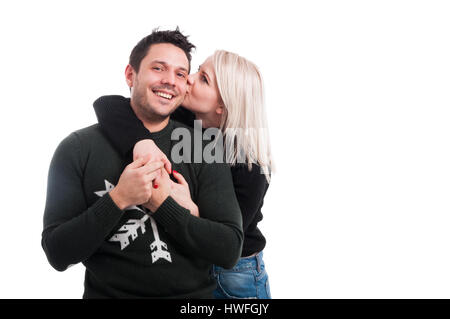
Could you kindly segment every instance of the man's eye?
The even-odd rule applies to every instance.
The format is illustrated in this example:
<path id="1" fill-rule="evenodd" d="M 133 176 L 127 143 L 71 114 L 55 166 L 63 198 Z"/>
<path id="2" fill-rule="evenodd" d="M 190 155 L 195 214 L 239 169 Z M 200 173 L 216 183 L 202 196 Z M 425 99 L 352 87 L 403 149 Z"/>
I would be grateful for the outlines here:
<path id="1" fill-rule="evenodd" d="M 186 78 L 186 75 L 183 73 L 178 73 L 177 75 L 182 78 Z"/>
<path id="2" fill-rule="evenodd" d="M 154 70 L 159 71 L 162 69 L 159 67 L 153 67 Z"/>

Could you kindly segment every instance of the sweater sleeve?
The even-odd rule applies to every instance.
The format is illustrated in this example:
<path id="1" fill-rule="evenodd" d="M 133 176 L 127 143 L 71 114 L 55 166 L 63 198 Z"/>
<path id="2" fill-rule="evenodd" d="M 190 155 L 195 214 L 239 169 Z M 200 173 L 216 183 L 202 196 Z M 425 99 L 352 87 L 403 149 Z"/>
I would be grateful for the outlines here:
<path id="1" fill-rule="evenodd" d="M 189 211 L 180 206 L 169 196 L 153 215 L 154 219 L 163 226 L 168 233 L 172 235 L 175 240 L 189 252 L 224 268 L 232 268 L 236 263 L 241 255 L 243 241 L 242 218 L 232 184 L 231 173 L 228 165 L 214 163 L 203 166 L 198 177 L 199 181 L 197 203 L 201 218 L 190 215 Z"/>
<path id="2" fill-rule="evenodd" d="M 46 204 L 44 214 L 44 226 L 41 244 L 51 265 L 58 271 L 64 271 L 71 265 L 84 261 L 96 251 L 121 218 L 123 211 L 117 207 L 108 194 L 100 198 L 91 206 L 87 206 L 82 186 L 83 174 L 83 167 L 80 152 L 80 144 L 77 135 L 73 133 L 62 141 L 56 150 L 50 165 L 48 179 Z"/>
<path id="3" fill-rule="evenodd" d="M 140 120 L 136 116 L 128 102 L 124 103 L 128 99 L 118 96 L 107 96 L 100 98 L 94 102 L 94 108 L 100 127 L 110 141 L 124 154 L 133 149 L 134 145 L 141 140 L 149 138 L 149 132 Z M 193 123 L 195 119 L 195 115 L 184 107 L 180 106 L 172 113 L 171 118 L 186 125 L 193 127 Z"/>
<path id="4" fill-rule="evenodd" d="M 100 127 L 112 144 L 120 150 L 124 154 L 133 148 L 138 141 L 148 138 L 148 131 L 140 120 L 136 116 L 134 112 L 130 106 L 129 102 L 125 103 L 126 99 L 120 96 L 107 96 L 100 98 L 94 102 L 94 108 Z"/>
<path id="5" fill-rule="evenodd" d="M 260 213 L 264 198 L 269 185 L 265 175 L 261 173 L 259 165 L 253 163 L 251 171 L 248 170 L 247 164 L 239 164 L 232 168 L 233 183 L 235 191 L 243 217 L 243 231 L 246 232 L 249 226 L 253 223 Z"/>

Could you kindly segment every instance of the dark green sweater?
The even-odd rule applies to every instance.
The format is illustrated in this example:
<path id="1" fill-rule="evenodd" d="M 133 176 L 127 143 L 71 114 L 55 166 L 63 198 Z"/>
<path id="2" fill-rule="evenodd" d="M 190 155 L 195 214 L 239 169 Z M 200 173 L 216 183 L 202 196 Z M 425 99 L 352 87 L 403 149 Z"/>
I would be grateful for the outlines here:
<path id="1" fill-rule="evenodd" d="M 202 217 L 194 217 L 169 196 L 154 214 L 145 213 L 140 206 L 121 211 L 114 203 L 108 193 L 116 184 L 125 166 L 131 162 L 130 154 L 122 154 L 114 148 L 101 132 L 97 124 L 73 133 L 63 140 L 56 150 L 50 166 L 42 239 L 42 246 L 51 265 L 59 271 L 63 271 L 73 264 L 81 262 L 86 266 L 84 298 L 100 298 L 107 297 L 129 298 L 150 297 L 195 298 L 212 297 L 212 292 L 215 288 L 215 282 L 210 273 L 212 263 L 227 268 L 233 267 L 241 253 L 243 239 L 241 214 L 234 192 L 230 170 L 226 164 L 184 164 L 173 164 L 173 168 L 184 176 L 189 185 L 192 198 L 199 208 Z M 169 158 L 172 145 L 171 132 L 177 127 L 186 127 L 177 122 L 171 121 L 162 131 L 148 135 Z"/>

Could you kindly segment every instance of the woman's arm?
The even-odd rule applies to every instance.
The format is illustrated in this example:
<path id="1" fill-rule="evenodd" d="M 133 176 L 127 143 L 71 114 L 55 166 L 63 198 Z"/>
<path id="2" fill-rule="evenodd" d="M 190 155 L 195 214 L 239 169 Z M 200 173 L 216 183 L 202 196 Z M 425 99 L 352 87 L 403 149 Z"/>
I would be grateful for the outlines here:
<path id="1" fill-rule="evenodd" d="M 143 139 L 149 139 L 149 132 L 135 114 L 129 103 L 130 99 L 119 96 L 104 96 L 94 101 L 94 109 L 100 126 L 102 130 L 115 147 L 123 154 L 125 154 L 132 150 L 136 143 Z M 195 118 L 194 114 L 181 106 L 172 113 L 171 118 L 184 124 L 192 126 Z"/>
<path id="2" fill-rule="evenodd" d="M 136 143 L 141 140 L 148 138 L 149 132 L 142 123 L 136 116 L 130 105 L 130 100 L 120 96 L 102 96 L 94 102 L 94 108 L 101 130 L 111 142 L 113 146 L 117 149 L 124 155 L 131 151 Z"/>
<path id="3" fill-rule="evenodd" d="M 227 268 L 233 267 L 241 255 L 243 240 L 241 212 L 233 188 L 230 170 L 227 164 L 212 163 L 203 165 L 198 177 L 199 184 L 198 189 L 199 194 L 197 204 L 202 218 L 195 217 L 175 201 L 170 194 L 170 180 L 167 174 L 163 172 L 157 189 L 153 191 L 149 202 L 144 205 L 153 212 L 153 217 L 187 252 L 200 257 L 222 267 Z"/>
<path id="4" fill-rule="evenodd" d="M 231 168 L 233 179 L 233 184 L 238 202 L 242 213 L 244 233 L 253 222 L 257 215 L 260 211 L 263 204 L 264 197 L 267 191 L 269 185 L 265 176 L 261 171 L 259 165 L 253 163 L 251 171 L 248 170 L 247 164 L 238 164 Z"/>

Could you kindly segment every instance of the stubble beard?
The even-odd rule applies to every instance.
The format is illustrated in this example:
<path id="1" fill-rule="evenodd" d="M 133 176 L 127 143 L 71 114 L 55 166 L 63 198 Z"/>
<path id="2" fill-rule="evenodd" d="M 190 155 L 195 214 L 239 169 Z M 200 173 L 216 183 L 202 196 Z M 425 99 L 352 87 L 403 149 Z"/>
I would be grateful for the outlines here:
<path id="1" fill-rule="evenodd" d="M 137 89 L 132 95 L 133 103 L 132 103 L 134 111 L 141 120 L 142 121 L 153 123 L 160 123 L 167 119 L 170 115 L 170 113 L 166 114 L 162 114 L 155 111 L 155 108 L 150 105 L 145 94 L 140 94 Z"/>

